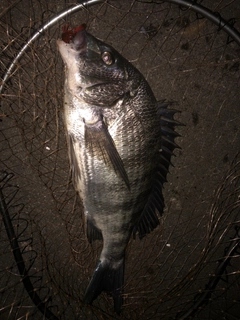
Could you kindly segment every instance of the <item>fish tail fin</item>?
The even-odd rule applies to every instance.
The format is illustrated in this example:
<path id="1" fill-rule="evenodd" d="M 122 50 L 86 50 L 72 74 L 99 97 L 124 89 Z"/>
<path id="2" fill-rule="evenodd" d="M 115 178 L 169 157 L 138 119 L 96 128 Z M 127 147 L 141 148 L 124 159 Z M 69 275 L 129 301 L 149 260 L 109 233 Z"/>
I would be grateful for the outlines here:
<path id="1" fill-rule="evenodd" d="M 113 268 L 111 264 L 104 261 L 99 261 L 88 286 L 84 297 L 84 301 L 90 305 L 98 296 L 102 291 L 104 291 L 112 295 L 114 302 L 114 311 L 118 314 L 120 314 L 121 309 L 123 301 L 122 294 L 122 289 L 124 281 L 124 258 L 117 268 Z"/>

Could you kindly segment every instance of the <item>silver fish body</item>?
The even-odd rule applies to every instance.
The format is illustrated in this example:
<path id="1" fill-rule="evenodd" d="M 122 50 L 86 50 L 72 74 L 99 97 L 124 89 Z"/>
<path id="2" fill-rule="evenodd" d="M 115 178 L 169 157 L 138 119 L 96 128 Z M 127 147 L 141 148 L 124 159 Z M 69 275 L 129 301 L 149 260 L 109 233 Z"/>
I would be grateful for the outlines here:
<path id="1" fill-rule="evenodd" d="M 84 30 L 79 30 L 68 44 L 61 39 L 56 42 L 65 65 L 65 92 L 64 115 L 69 151 L 69 156 L 76 190 L 78 191 L 83 203 L 86 222 L 87 237 L 90 242 L 97 239 L 103 239 L 103 248 L 96 268 L 85 294 L 85 301 L 90 303 L 103 291 L 110 292 L 114 299 L 114 306 L 116 313 L 120 312 L 122 304 L 122 297 L 121 292 L 123 284 L 125 251 L 131 235 L 138 233 L 140 238 L 155 228 L 159 223 L 157 213 L 162 214 L 164 203 L 162 193 L 162 185 L 165 181 L 172 153 L 176 145 L 173 140 L 177 135 L 173 128 L 178 124 L 173 118 L 175 111 L 167 109 L 167 105 L 163 104 L 159 106 L 150 87 L 140 72 L 135 68 L 113 48 L 92 36 Z"/>

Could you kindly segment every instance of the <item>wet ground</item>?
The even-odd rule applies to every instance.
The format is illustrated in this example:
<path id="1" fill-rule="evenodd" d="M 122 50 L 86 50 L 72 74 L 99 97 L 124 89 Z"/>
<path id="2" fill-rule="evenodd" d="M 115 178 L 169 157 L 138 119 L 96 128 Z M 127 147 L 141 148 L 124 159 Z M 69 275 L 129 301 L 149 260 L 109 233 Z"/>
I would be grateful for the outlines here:
<path id="1" fill-rule="evenodd" d="M 82 303 L 83 295 L 96 263 L 102 243 L 91 246 L 87 243 L 82 216 L 82 207 L 71 183 L 62 118 L 63 78 L 63 66 L 56 48 L 56 39 L 61 35 L 61 26 L 67 23 L 77 25 L 86 22 L 90 32 L 118 50 L 140 70 L 149 82 L 158 100 L 165 99 L 174 103 L 173 107 L 181 111 L 175 118 L 186 125 L 177 129 L 181 136 L 175 140 L 181 148 L 176 151 L 164 193 L 166 207 L 158 229 L 142 240 L 131 240 L 127 253 L 124 299 L 124 306 L 120 319 L 174 319 L 191 310 L 194 302 L 200 299 L 209 301 L 193 315 L 193 319 L 237 319 L 239 307 L 239 259 L 237 251 L 230 264 L 224 266 L 221 278 L 215 286 L 206 287 L 226 255 L 236 235 L 235 227 L 239 225 L 239 157 L 240 135 L 239 46 L 218 26 L 191 11 L 166 2 L 152 3 L 137 1 L 111 1 L 68 16 L 42 34 L 21 57 L 3 91 L 2 98 L 0 144 L 1 156 L 0 169 L 14 175 L 10 180 L 3 172 L 0 178 L 9 213 L 29 279 L 44 305 L 59 319 L 114 319 L 112 299 L 102 293 L 91 308 Z M 0 16 L 1 48 L 1 74 L 5 74 L 9 65 L 31 34 L 52 17 L 70 4 L 65 2 L 21 1 L 10 2 L 1 0 L 0 5 L 3 12 Z M 40 311 L 34 306 L 22 284 L 3 221 L 0 221 L 0 247 L 0 319 L 43 319 Z M 215 1 L 199 1 L 205 6 L 227 20 L 235 18 L 235 27 L 240 30 L 240 6 L 238 1 Z M 212 296 L 200 296 L 207 290 L 212 292 Z"/>

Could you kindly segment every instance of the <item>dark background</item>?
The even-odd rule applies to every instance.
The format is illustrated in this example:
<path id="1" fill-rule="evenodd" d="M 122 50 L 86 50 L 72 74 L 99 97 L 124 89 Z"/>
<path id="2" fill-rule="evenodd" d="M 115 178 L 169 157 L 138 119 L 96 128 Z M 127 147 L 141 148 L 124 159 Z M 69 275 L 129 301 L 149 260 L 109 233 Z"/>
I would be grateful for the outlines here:
<path id="1" fill-rule="evenodd" d="M 198 301 L 227 253 L 229 247 L 237 236 L 235 227 L 239 225 L 239 185 L 240 167 L 238 154 L 240 145 L 239 112 L 239 45 L 230 39 L 224 30 L 191 10 L 172 4 L 168 1 L 108 1 L 67 16 L 48 29 L 25 50 L 12 72 L 9 80 L 4 87 L 1 98 L 2 106 L 0 114 L 0 169 L 14 174 L 8 181 L 3 172 L 0 180 L 20 249 L 32 284 L 41 299 L 56 316 L 62 319 L 114 319 L 112 299 L 103 293 L 91 307 L 83 305 L 82 299 L 101 249 L 101 242 L 90 246 L 85 237 L 81 203 L 72 187 L 62 120 L 63 82 L 63 65 L 56 47 L 56 40 L 61 34 L 61 27 L 67 23 L 76 26 L 86 22 L 88 31 L 113 46 L 138 68 L 149 82 L 157 98 L 174 102 L 173 107 L 181 111 L 175 118 L 186 125 L 177 129 L 181 136 L 175 140 L 181 148 L 176 151 L 164 191 L 166 208 L 159 227 L 143 240 L 131 240 L 127 253 L 123 310 L 120 319 L 174 319 L 192 309 L 193 301 Z M 2 77 L 20 49 L 34 32 L 62 10 L 72 5 L 69 1 L 40 1 L 34 0 L 2 1 L 0 15 L 1 73 Z M 0 319 L 44 319 L 41 314 L 31 301 L 21 281 L 12 252 L 3 221 L 0 219 Z M 227 265 L 211 296 L 198 312 L 193 315 L 193 319 L 238 319 L 240 306 L 239 273 L 239 256 L 238 251 Z M 231 22 L 235 21 L 234 27 L 240 30 L 240 3 L 236 0 L 210 0 L 200 2 L 219 17 Z"/>

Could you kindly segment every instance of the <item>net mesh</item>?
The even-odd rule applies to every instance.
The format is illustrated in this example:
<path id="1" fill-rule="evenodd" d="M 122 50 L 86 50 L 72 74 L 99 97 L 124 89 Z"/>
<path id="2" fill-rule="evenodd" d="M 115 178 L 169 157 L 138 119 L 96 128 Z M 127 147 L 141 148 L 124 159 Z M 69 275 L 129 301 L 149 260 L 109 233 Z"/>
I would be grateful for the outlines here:
<path id="1" fill-rule="evenodd" d="M 148 81 L 158 100 L 174 101 L 181 113 L 175 118 L 186 125 L 177 129 L 182 136 L 176 139 L 182 150 L 177 150 L 164 191 L 166 208 L 159 227 L 142 240 L 131 240 L 127 250 L 123 308 L 120 318 L 125 319 L 238 319 L 240 303 L 239 253 L 240 163 L 239 147 L 240 143 L 239 121 L 240 81 L 239 70 L 240 54 L 239 45 L 231 39 L 223 29 L 190 9 L 174 4 L 170 1 L 118 1 L 114 0 L 88 6 L 59 20 L 31 42 L 16 64 L 3 88 L 1 96 L 0 167 L 1 207 L 3 218 L 0 222 L 0 319 L 43 319 L 43 313 L 47 319 L 114 319 L 112 298 L 102 293 L 91 307 L 83 303 L 83 296 L 97 261 L 101 248 L 100 242 L 89 245 L 85 236 L 81 202 L 72 185 L 62 118 L 63 98 L 63 65 L 56 47 L 56 39 L 61 36 L 62 26 L 69 24 L 75 26 L 86 23 L 89 32 L 114 47 L 140 70 Z M 68 1 L 45 1 L 29 0 L 9 1 L 1 0 L 0 5 L 1 63 L 1 74 L 3 78 L 13 60 L 32 34 L 59 13 L 75 4 Z M 238 30 L 240 25 L 240 6 L 237 0 L 198 1 L 217 16 L 222 17 Z M 21 266 L 24 271 L 21 277 Z"/>

